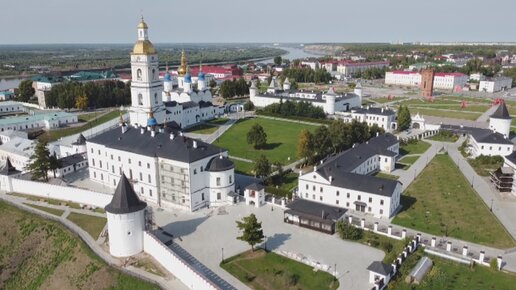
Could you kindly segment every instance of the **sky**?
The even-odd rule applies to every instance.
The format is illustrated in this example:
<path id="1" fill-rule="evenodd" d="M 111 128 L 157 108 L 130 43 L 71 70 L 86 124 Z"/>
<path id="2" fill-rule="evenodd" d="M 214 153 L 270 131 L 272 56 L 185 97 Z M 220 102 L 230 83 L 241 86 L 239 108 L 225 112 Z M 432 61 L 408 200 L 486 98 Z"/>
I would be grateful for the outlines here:
<path id="1" fill-rule="evenodd" d="M 249 42 L 307 43 L 320 42 L 411 42 L 415 41 L 436 42 L 470 41 L 495 42 L 516 42 L 516 23 L 515 18 L 516 0 L 362 0 L 355 1 L 345 0 L 193 0 L 45 0 L 0 0 L 1 15 L 0 20 L 0 44 L 67 43 L 133 43 L 136 37 L 136 26 L 142 13 L 149 27 L 149 36 L 154 43 L 216 43 Z"/>

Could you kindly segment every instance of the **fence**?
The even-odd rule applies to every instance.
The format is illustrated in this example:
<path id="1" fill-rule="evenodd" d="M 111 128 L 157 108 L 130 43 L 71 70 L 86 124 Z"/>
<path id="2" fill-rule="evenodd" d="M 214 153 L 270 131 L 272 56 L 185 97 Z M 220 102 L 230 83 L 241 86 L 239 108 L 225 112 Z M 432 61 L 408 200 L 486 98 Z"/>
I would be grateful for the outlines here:
<path id="1" fill-rule="evenodd" d="M 144 251 L 155 259 L 164 267 L 175 276 L 184 284 L 191 289 L 236 289 L 227 283 L 226 287 L 215 284 L 202 273 L 198 269 L 202 268 L 201 265 L 195 265 L 196 267 L 192 266 L 181 257 L 164 244 L 151 233 L 147 231 L 144 234 Z"/>
<path id="2" fill-rule="evenodd" d="M 2 179 L 1 189 L 10 192 L 15 192 L 39 197 L 55 199 L 74 202 L 84 205 L 88 205 L 101 208 L 105 207 L 112 199 L 112 195 L 76 188 L 49 184 L 40 182 L 18 179 L 10 177 L 6 179 Z"/>

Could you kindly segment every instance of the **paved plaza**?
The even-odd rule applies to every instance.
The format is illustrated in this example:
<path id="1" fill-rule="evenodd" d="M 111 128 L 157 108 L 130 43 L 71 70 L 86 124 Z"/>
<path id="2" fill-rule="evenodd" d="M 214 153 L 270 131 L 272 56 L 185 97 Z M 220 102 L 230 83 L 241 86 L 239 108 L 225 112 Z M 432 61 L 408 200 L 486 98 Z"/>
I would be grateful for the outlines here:
<path id="1" fill-rule="evenodd" d="M 365 289 L 369 288 L 367 266 L 373 261 L 382 260 L 385 255 L 382 251 L 363 245 L 342 240 L 336 235 L 329 235 L 289 224 L 283 222 L 283 209 L 276 207 L 272 211 L 270 205 L 258 208 L 238 204 L 219 208 L 204 209 L 194 213 L 186 213 L 175 210 L 167 210 L 155 211 L 155 220 L 168 234 L 172 234 L 173 238 L 166 234 L 159 235 L 163 242 L 168 242 L 172 239 L 215 273 L 239 289 L 249 289 L 234 277 L 218 266 L 223 257 L 227 258 L 250 249 L 248 244 L 235 238 L 239 235 L 235 222 L 252 213 L 256 214 L 258 220 L 262 222 L 267 249 L 279 252 L 287 252 L 306 257 L 310 261 L 329 267 L 332 274 L 336 263 L 341 289 Z"/>

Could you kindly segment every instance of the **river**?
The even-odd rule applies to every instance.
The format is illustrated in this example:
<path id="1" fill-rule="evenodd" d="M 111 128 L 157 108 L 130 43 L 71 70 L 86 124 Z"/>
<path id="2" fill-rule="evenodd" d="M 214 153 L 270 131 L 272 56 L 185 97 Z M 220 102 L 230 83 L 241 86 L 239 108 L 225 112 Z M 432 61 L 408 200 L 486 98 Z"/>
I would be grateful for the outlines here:
<path id="1" fill-rule="evenodd" d="M 284 59 L 290 59 L 288 60 L 301 59 L 311 57 L 320 57 L 323 55 L 320 55 L 304 51 L 301 47 L 297 48 L 298 47 L 293 47 L 273 46 L 269 46 L 271 47 L 285 50 L 287 53 L 281 56 L 283 60 Z M 267 63 L 271 63 L 273 62 L 273 58 L 268 59 L 259 62 Z"/>
<path id="2" fill-rule="evenodd" d="M 0 91 L 8 90 L 9 89 L 14 88 L 18 88 L 18 87 L 20 83 L 23 79 L 17 78 L 11 78 L 9 79 L 0 79 Z"/>

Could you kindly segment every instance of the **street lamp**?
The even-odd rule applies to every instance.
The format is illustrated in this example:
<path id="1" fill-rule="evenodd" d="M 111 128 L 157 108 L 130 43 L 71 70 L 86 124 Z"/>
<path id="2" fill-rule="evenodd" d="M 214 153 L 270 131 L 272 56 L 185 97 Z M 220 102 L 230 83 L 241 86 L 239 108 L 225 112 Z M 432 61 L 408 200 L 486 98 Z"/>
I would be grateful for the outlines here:
<path id="1" fill-rule="evenodd" d="M 222 263 L 224 263 L 224 254 L 223 250 L 225 249 L 221 248 L 221 251 Z"/>
<path id="2" fill-rule="evenodd" d="M 493 199 L 491 199 L 491 203 L 490 210 L 492 213 L 493 209 Z"/>

